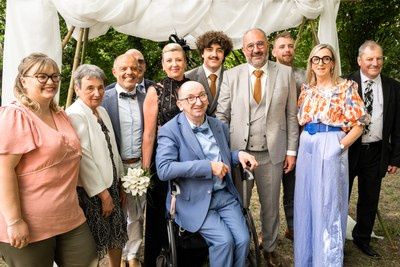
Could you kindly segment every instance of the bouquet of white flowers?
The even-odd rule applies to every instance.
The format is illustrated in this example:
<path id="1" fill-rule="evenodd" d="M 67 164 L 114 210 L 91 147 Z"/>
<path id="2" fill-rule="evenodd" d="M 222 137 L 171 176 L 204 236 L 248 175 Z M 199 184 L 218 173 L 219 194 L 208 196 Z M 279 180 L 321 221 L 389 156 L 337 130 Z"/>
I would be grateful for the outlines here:
<path id="1" fill-rule="evenodd" d="M 141 196 L 146 193 L 150 182 L 150 175 L 149 171 L 146 171 L 140 168 L 128 168 L 127 175 L 126 175 L 121 178 L 123 190 L 127 193 L 129 193 L 133 196 Z"/>

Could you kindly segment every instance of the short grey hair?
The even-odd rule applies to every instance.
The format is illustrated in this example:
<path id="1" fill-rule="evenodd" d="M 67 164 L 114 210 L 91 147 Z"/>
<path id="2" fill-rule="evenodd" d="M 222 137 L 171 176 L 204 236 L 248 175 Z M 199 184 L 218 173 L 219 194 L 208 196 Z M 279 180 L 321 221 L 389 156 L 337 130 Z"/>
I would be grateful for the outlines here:
<path id="1" fill-rule="evenodd" d="M 377 48 L 379 48 L 382 52 L 383 54 L 383 50 L 381 46 L 376 42 L 372 40 L 367 40 L 359 47 L 358 52 L 358 57 L 362 57 L 361 56 L 364 52 L 367 47 L 371 48 L 373 50 Z"/>
<path id="2" fill-rule="evenodd" d="M 84 77 L 89 77 L 98 79 L 103 81 L 103 83 L 105 82 L 106 78 L 106 77 L 103 70 L 97 66 L 96 65 L 88 64 L 83 64 L 78 67 L 75 71 L 73 75 L 74 80 L 74 84 L 80 88 L 81 86 L 81 82 Z"/>

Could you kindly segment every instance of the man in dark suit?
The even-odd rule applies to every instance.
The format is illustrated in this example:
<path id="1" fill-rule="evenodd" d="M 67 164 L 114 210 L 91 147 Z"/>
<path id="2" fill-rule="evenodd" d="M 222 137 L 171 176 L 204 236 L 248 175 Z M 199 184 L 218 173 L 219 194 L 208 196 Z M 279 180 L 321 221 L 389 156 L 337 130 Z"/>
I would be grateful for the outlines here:
<path id="1" fill-rule="evenodd" d="M 371 116 L 371 123 L 365 127 L 363 135 L 349 148 L 349 162 L 350 194 L 355 176 L 358 176 L 358 191 L 359 195 L 357 203 L 357 217 L 356 224 L 352 232 L 354 244 L 364 253 L 371 257 L 381 257 L 370 245 L 370 239 L 377 211 L 382 178 L 388 173 L 392 174 L 396 173 L 397 169 L 400 165 L 400 84 L 393 79 L 381 75 L 383 63 L 383 52 L 381 46 L 373 41 L 367 41 L 359 47 L 358 63 L 361 69 L 352 74 L 349 78 L 357 82 L 359 86 L 359 93 L 363 98 L 368 112 Z"/>
<path id="2" fill-rule="evenodd" d="M 144 78 L 144 76 L 146 72 L 147 65 L 143 55 L 139 50 L 135 49 L 129 49 L 124 53 L 135 57 L 138 63 L 138 73 L 137 78 L 138 80 L 137 85 L 138 89 L 141 93 L 146 94 L 149 87 L 155 83 L 151 80 Z M 106 87 L 106 90 L 108 90 L 115 87 L 115 83 L 112 83 Z"/>
<path id="3" fill-rule="evenodd" d="M 128 168 L 140 168 L 141 164 L 141 154 L 143 123 L 143 102 L 145 97 L 145 93 L 138 90 L 137 86 L 139 69 L 138 62 L 135 57 L 125 53 L 119 56 L 115 59 L 112 72 L 117 81 L 113 87 L 105 91 L 105 93 L 102 105 L 107 111 L 111 120 L 116 138 L 118 149 L 125 168 L 125 173 Z M 128 262 L 130 267 L 140 266 L 139 257 L 139 250 L 143 235 L 143 213 L 145 205 L 145 196 L 135 198 L 131 195 L 127 195 L 126 203 L 127 225 L 128 235 L 129 239 L 123 250 L 122 257 Z"/>
<path id="4" fill-rule="evenodd" d="M 208 96 L 209 104 L 207 111 L 207 115 L 214 116 L 216 108 L 224 71 L 223 64 L 227 55 L 231 52 L 233 46 L 231 40 L 227 35 L 220 31 L 208 31 L 197 38 L 196 43 L 199 52 L 203 59 L 203 64 L 200 66 L 185 73 L 185 76 L 191 80 L 200 82 L 204 87 Z"/>

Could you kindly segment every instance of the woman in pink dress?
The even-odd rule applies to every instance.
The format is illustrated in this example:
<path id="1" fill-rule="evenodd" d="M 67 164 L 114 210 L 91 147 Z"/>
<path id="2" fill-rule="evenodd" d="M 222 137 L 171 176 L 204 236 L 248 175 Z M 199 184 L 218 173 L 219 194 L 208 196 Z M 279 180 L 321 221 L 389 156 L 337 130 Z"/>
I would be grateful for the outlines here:
<path id="1" fill-rule="evenodd" d="M 8 266 L 53 266 L 54 261 L 60 266 L 97 266 L 97 258 L 94 241 L 86 222 L 83 212 L 79 206 L 76 189 L 78 179 L 79 163 L 82 155 L 79 140 L 65 113 L 60 109 L 54 101 L 54 97 L 58 90 L 60 79 L 59 69 L 56 63 L 44 54 L 34 53 L 23 59 L 19 66 L 14 91 L 17 101 L 7 106 L 0 108 L 0 123 L 1 127 L 0 138 L 0 256 L 3 257 Z"/>

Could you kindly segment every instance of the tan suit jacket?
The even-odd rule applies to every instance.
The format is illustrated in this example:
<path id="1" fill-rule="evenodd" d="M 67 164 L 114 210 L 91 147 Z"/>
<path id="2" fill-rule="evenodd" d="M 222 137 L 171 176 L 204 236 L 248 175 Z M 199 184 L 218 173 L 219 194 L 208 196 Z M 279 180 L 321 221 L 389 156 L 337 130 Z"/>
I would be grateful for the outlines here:
<path id="1" fill-rule="evenodd" d="M 288 150 L 297 151 L 298 141 L 297 99 L 295 82 L 291 68 L 268 60 L 268 66 L 266 86 L 266 136 L 269 155 L 272 163 L 276 164 L 283 161 Z M 232 150 L 245 150 L 247 146 L 250 124 L 249 101 L 252 96 L 250 88 L 249 66 L 247 63 L 235 67 L 224 72 L 223 79 L 219 96 L 216 117 L 230 125 L 230 138 Z"/>

